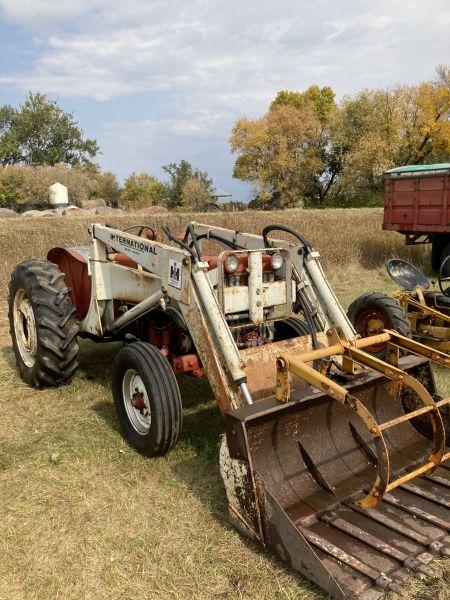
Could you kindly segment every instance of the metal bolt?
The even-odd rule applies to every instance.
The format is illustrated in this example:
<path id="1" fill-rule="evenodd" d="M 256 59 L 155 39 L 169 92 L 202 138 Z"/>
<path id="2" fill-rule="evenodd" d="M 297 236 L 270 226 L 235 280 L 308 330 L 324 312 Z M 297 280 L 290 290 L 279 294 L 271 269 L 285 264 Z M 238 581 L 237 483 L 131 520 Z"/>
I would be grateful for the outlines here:
<path id="1" fill-rule="evenodd" d="M 377 433 L 377 429 L 376 427 L 372 427 L 370 430 L 370 431 L 372 434 L 376 434 Z"/>

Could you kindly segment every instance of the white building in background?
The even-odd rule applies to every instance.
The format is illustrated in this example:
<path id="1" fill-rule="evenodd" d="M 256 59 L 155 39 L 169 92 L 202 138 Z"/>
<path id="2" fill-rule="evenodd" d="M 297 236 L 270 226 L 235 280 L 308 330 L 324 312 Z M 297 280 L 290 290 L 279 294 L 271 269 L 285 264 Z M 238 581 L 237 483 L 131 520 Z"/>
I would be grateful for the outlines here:
<path id="1" fill-rule="evenodd" d="M 52 208 L 67 207 L 69 203 L 68 192 L 68 188 L 59 182 L 56 182 L 49 187 L 49 201 Z"/>
<path id="2" fill-rule="evenodd" d="M 213 191 L 212 195 L 215 203 L 219 204 L 225 204 L 232 201 L 232 194 L 229 193 L 219 188 L 215 188 Z"/>

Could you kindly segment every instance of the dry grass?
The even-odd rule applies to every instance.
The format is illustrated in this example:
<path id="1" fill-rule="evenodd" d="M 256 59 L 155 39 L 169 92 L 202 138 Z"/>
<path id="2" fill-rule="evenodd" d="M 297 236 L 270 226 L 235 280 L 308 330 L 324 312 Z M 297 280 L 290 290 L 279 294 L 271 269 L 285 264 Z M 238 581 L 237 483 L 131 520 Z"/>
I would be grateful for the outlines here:
<path id="1" fill-rule="evenodd" d="M 244 538 L 227 524 L 224 493 L 218 467 L 218 439 L 223 426 L 207 382 L 180 378 L 184 405 L 184 429 L 179 445 L 165 457 L 154 460 L 145 459 L 130 449 L 120 436 L 109 389 L 111 360 L 118 347 L 82 343 L 81 366 L 72 384 L 58 389 L 38 391 L 28 388 L 16 374 L 4 317 L 0 330 L 0 399 L 3 407 L 0 428 L 0 599 L 177 598 L 240 598 L 313 600 L 327 597 L 319 590 Z M 326 259 L 327 270 L 344 305 L 367 288 L 392 289 L 380 264 L 392 253 L 406 254 L 399 237 L 379 232 L 380 211 L 316 211 L 304 213 L 216 215 L 205 217 L 207 221 L 255 231 L 270 221 L 290 223 L 311 237 Z M 81 220 L 34 220 L 0 223 L 4 257 L 1 278 L 3 285 L 13 264 L 27 257 L 42 256 L 56 242 L 79 243 L 85 223 Z M 411 580 L 409 598 L 448 599 L 448 562 L 436 562 L 434 580 Z M 170 217 L 175 231 L 188 220 L 186 215 Z M 438 372 L 441 391 L 450 391 L 450 380 Z M 332 239 L 331 235 L 344 237 L 347 245 Z M 384 249 L 383 240 L 391 247 Z"/>
<path id="2" fill-rule="evenodd" d="M 237 213 L 200 214 L 196 213 L 177 213 L 166 215 L 111 217 L 97 217 L 98 222 L 106 221 L 115 225 L 124 226 L 146 221 L 160 232 L 162 224 L 167 223 L 177 233 L 182 230 L 190 219 L 259 234 L 264 226 L 273 222 L 289 225 L 306 236 L 321 253 L 324 266 L 330 276 L 353 269 L 358 271 L 378 269 L 383 266 L 386 259 L 396 256 L 411 260 L 419 267 L 428 269 L 430 250 L 428 246 L 417 247 L 405 246 L 402 236 L 394 232 L 381 231 L 382 209 L 334 209 L 330 210 L 293 210 L 268 213 L 252 211 Z M 94 218 L 72 216 L 64 218 L 49 217 L 15 220 L 0 220 L 0 245 L 3 259 L 0 265 L 0 292 L 4 298 L 11 268 L 19 262 L 28 258 L 44 258 L 49 249 L 56 245 L 80 245 L 89 241 L 87 226 Z"/>

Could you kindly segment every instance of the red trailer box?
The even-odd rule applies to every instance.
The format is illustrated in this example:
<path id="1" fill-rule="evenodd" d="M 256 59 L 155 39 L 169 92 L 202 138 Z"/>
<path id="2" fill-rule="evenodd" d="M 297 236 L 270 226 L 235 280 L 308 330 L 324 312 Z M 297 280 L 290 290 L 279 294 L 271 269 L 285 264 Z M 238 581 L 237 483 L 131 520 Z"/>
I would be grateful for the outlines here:
<path id="1" fill-rule="evenodd" d="M 406 244 L 415 244 L 432 243 L 432 267 L 437 269 L 445 257 L 450 254 L 450 163 L 429 165 L 411 165 L 395 168 L 385 172 L 385 203 L 383 229 L 398 231 L 404 235 Z"/>

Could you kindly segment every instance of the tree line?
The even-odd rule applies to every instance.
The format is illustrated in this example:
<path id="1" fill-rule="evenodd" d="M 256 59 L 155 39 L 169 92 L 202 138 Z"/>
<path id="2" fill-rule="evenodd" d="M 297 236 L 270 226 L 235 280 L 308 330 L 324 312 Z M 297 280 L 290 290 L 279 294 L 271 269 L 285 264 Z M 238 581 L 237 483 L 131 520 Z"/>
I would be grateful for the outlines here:
<path id="1" fill-rule="evenodd" d="M 236 155 L 233 177 L 253 184 L 251 206 L 260 209 L 299 206 L 311 207 L 375 205 L 380 203 L 383 189 L 383 172 L 391 167 L 412 164 L 426 164 L 448 161 L 450 157 L 450 67 L 438 66 L 434 80 L 412 85 L 399 85 L 392 88 L 375 90 L 365 89 L 336 103 L 335 94 L 331 88 L 314 85 L 303 91 L 280 91 L 263 117 L 255 119 L 241 118 L 235 123 L 230 140 L 231 148 Z"/>
<path id="2" fill-rule="evenodd" d="M 201 208 L 213 201 L 214 184 L 207 173 L 193 166 L 186 160 L 168 164 L 162 167 L 168 178 L 163 182 L 146 172 L 132 174 L 120 185 L 115 174 L 111 172 L 102 172 L 95 160 L 100 151 L 97 141 L 86 137 L 72 114 L 64 111 L 56 102 L 49 99 L 43 94 L 30 92 L 24 103 L 16 107 L 7 104 L 0 107 L 0 206 L 15 207 L 22 205 L 44 205 L 48 198 L 48 186 L 56 180 L 68 186 L 71 202 L 78 204 L 89 198 L 102 198 L 110 206 L 122 206 L 126 208 L 138 208 L 159 204 L 171 209 L 183 208 L 188 209 Z"/>
<path id="3" fill-rule="evenodd" d="M 252 119 L 241 117 L 234 124 L 229 142 L 236 157 L 233 172 L 235 178 L 252 184 L 250 208 L 275 209 L 291 207 L 342 207 L 379 205 L 382 201 L 383 171 L 395 166 L 449 161 L 450 157 L 450 67 L 442 65 L 437 67 L 434 79 L 413 85 L 400 85 L 387 89 L 364 89 L 338 102 L 331 87 L 313 85 L 303 91 L 279 91 L 263 117 Z M 85 137 L 73 114 L 65 112 L 56 102 L 39 93 L 29 93 L 25 102 L 16 108 L 9 105 L 0 106 L 0 205 L 8 206 L 43 197 L 47 192 L 42 183 L 57 173 L 59 182 L 66 184 L 76 203 L 82 195 L 102 197 L 109 205 L 139 208 L 160 203 L 170 209 L 196 209 L 213 201 L 214 184 L 208 174 L 184 160 L 162 166 L 168 180 L 163 181 L 146 172 L 132 174 L 120 185 L 114 173 L 101 171 L 95 160 L 100 151 L 97 141 Z"/>

